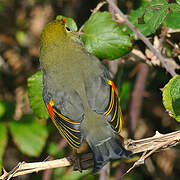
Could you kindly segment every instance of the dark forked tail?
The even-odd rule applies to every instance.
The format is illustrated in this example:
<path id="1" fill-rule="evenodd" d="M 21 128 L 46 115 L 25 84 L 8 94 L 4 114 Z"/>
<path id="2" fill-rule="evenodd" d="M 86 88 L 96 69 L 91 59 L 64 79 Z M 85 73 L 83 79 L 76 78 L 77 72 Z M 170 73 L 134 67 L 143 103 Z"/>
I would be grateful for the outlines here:
<path id="1" fill-rule="evenodd" d="M 132 157 L 132 153 L 129 151 L 125 150 L 122 146 L 115 138 L 116 137 L 111 137 L 107 139 L 107 140 L 95 145 L 96 144 L 91 143 L 91 140 L 88 141 L 90 141 L 89 144 L 93 153 L 94 162 L 94 166 L 93 173 L 96 174 L 103 166 L 109 162 L 109 160 L 113 159 L 128 158 Z"/>

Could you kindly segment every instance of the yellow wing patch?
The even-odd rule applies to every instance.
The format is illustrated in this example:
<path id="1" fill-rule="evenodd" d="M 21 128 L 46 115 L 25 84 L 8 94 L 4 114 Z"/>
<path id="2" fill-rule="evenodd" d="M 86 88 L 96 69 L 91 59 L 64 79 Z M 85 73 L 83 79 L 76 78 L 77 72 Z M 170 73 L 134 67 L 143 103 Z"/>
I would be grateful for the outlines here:
<path id="1" fill-rule="evenodd" d="M 122 126 L 122 115 L 120 106 L 120 102 L 117 91 L 114 84 L 112 80 L 107 79 L 107 83 L 111 86 L 110 91 L 110 96 L 109 103 L 104 114 L 111 126 L 117 133 L 120 133 Z"/>
<path id="2" fill-rule="evenodd" d="M 61 114 L 59 110 L 55 107 L 53 100 L 51 99 L 47 105 L 47 108 L 50 116 L 53 122 L 61 134 L 67 141 L 70 146 L 75 149 L 78 149 L 81 144 L 81 139 L 80 126 L 80 122 L 75 122 Z"/>

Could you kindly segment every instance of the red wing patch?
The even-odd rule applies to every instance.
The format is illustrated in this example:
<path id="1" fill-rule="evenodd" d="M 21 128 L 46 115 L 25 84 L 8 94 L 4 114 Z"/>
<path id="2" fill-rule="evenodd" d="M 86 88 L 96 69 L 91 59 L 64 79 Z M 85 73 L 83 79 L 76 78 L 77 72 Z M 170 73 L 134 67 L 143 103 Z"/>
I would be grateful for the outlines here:
<path id="1" fill-rule="evenodd" d="M 51 105 L 49 104 L 47 104 L 47 109 L 49 114 L 52 119 L 53 117 L 53 116 L 54 112 L 53 114 L 53 109 Z"/>
<path id="2" fill-rule="evenodd" d="M 70 146 L 74 148 L 74 149 L 78 149 L 81 144 L 81 137 L 80 126 L 80 122 L 75 122 L 61 114 L 59 110 L 55 107 L 53 100 L 51 99 L 49 103 L 47 105 L 47 109 L 52 120 L 54 124 L 57 128 L 63 137 L 66 139 Z"/>
<path id="3" fill-rule="evenodd" d="M 113 81 L 111 81 L 112 83 L 112 87 L 118 97 L 118 95 L 117 90 L 115 86 Z"/>

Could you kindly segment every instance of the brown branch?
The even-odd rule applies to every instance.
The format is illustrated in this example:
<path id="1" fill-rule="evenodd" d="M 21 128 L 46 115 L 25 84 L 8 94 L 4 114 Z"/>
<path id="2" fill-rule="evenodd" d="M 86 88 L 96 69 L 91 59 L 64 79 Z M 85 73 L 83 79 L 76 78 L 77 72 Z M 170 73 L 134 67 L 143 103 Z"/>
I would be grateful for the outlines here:
<path id="1" fill-rule="evenodd" d="M 160 134 L 160 133 L 156 131 L 156 133 L 153 137 L 137 140 L 128 140 L 124 142 L 124 144 L 125 148 L 133 152 L 133 154 L 149 151 L 153 150 L 154 149 L 161 143 L 166 142 L 170 140 L 172 140 L 172 143 L 170 143 L 166 146 L 164 146 L 159 150 L 164 149 L 165 149 L 169 147 L 175 146 L 180 143 L 180 130 L 171 133 L 165 134 Z"/>
<path id="2" fill-rule="evenodd" d="M 116 13 L 117 19 L 121 21 L 122 17 L 124 21 L 127 26 L 142 40 L 149 48 L 153 53 L 160 61 L 164 67 L 167 71 L 168 72 L 173 76 L 176 74 L 174 68 L 167 64 L 164 60 L 164 59 L 159 51 L 155 49 L 148 39 L 134 26 L 122 12 L 112 0 L 106 0 L 111 6 L 115 11 L 117 14 Z"/>
<path id="3" fill-rule="evenodd" d="M 109 72 L 112 79 L 114 78 L 116 73 L 117 73 L 118 69 L 118 60 L 114 61 L 116 60 L 112 61 L 109 60 L 108 62 Z M 115 14 L 114 10 L 111 6 L 110 4 L 108 7 L 109 12 L 112 14 L 112 19 L 115 20 Z M 113 0 L 114 3 L 117 4 L 117 0 Z"/>
<path id="4" fill-rule="evenodd" d="M 146 81 L 149 67 L 144 63 L 140 63 L 139 66 L 139 71 L 136 80 L 135 86 L 132 94 L 132 98 L 130 108 L 130 122 L 131 134 L 133 134 L 134 130 L 135 130 L 137 121 L 139 118 L 139 116 L 141 108 L 142 103 L 143 95 L 145 89 Z"/>
<path id="5" fill-rule="evenodd" d="M 126 149 L 132 151 L 133 154 L 145 152 L 144 156 L 141 157 L 144 157 L 140 159 L 137 164 L 142 164 L 143 161 L 153 153 L 158 150 L 159 151 L 170 147 L 175 146 L 180 143 L 180 130 L 171 133 L 165 134 L 161 134 L 157 132 L 156 132 L 155 136 L 152 137 L 139 140 L 127 140 L 124 142 L 125 146 Z M 43 170 L 55 168 L 65 167 L 73 165 L 72 156 L 69 157 L 55 160 L 42 162 L 28 163 L 23 162 L 18 164 L 14 169 L 7 173 L 4 169 L 4 173 L 1 177 L 0 175 L 0 180 L 6 180 L 12 178 L 10 177 L 14 177 L 40 171 Z M 92 167 L 93 165 L 93 157 L 91 153 L 87 153 L 89 154 L 82 154 L 81 157 L 81 163 L 82 169 L 86 169 Z M 145 153 L 149 151 L 151 151 L 147 154 Z"/>
<path id="6" fill-rule="evenodd" d="M 112 6 L 110 5 L 112 4 L 109 4 L 108 9 L 109 11 L 112 15 L 112 19 L 115 20 L 115 12 Z M 114 4 L 118 5 L 117 4 L 117 0 L 112 0 Z"/>
<path id="7" fill-rule="evenodd" d="M 163 135 L 156 131 L 156 133 L 153 137 L 140 140 L 137 140 L 132 143 L 132 141 L 129 145 L 128 143 L 128 147 L 131 143 L 131 146 L 134 142 L 136 144 L 137 142 L 137 147 L 139 143 L 139 145 L 142 149 L 146 149 L 145 150 L 139 160 L 135 162 L 131 168 L 124 174 L 123 175 L 121 178 L 125 176 L 127 174 L 137 166 L 144 164 L 145 159 L 146 159 L 155 152 L 166 148 L 174 146 L 180 143 L 180 131 L 178 131 L 171 133 Z M 152 141 L 153 142 L 152 145 L 149 146 L 149 143 L 147 143 Z M 136 146 L 134 150 L 133 148 L 133 152 L 137 152 L 136 151 Z"/>
<path id="8" fill-rule="evenodd" d="M 18 164 L 19 165 L 15 168 L 16 170 L 13 169 L 13 170 L 9 172 L 10 173 L 4 172 L 4 173 L 0 178 L 1 179 L 6 180 L 4 179 L 8 179 L 8 178 L 12 173 L 12 172 L 14 173 L 12 177 L 14 177 L 22 175 L 29 174 L 35 172 L 37 172 L 43 170 L 54 168 L 70 166 L 71 164 L 71 163 L 68 158 L 63 158 L 61 159 L 60 159 L 49 161 L 42 162 L 28 163 L 23 162 Z M 13 172 L 16 171 L 16 173 Z"/>

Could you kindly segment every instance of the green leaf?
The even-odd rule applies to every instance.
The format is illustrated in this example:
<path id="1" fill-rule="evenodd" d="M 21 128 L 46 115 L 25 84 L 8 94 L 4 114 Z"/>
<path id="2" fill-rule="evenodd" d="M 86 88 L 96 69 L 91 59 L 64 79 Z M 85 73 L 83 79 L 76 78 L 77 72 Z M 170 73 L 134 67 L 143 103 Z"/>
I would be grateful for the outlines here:
<path id="1" fill-rule="evenodd" d="M 163 89 L 163 103 L 170 116 L 174 118 L 179 122 L 180 122 L 180 75 L 177 75 L 175 76 L 167 83 Z"/>
<path id="2" fill-rule="evenodd" d="M 174 12 L 180 12 L 180 5 L 179 4 L 171 3 L 169 5 L 170 10 Z"/>
<path id="3" fill-rule="evenodd" d="M 33 111 L 36 116 L 43 119 L 47 119 L 49 116 L 48 112 L 45 106 L 42 96 L 42 72 L 37 72 L 29 78 L 28 79 L 28 91 L 30 103 L 30 105 Z"/>
<path id="4" fill-rule="evenodd" d="M 180 4 L 171 3 L 169 4 L 170 12 L 167 17 L 165 23 L 166 26 L 173 29 L 180 29 L 180 25 L 179 21 L 180 17 Z"/>
<path id="5" fill-rule="evenodd" d="M 0 117 L 1 119 L 4 115 L 6 111 L 6 106 L 4 102 L 2 101 L 0 101 Z"/>
<path id="6" fill-rule="evenodd" d="M 9 128 L 12 135 L 14 141 L 17 146 L 21 152 L 29 156 L 31 156 L 35 157 L 39 156 L 42 151 L 44 146 L 45 146 L 46 140 L 48 136 L 48 131 L 46 125 L 40 122 L 35 121 L 33 116 L 31 115 L 25 115 L 27 116 L 23 116 L 22 120 L 17 121 L 13 121 L 9 122 Z"/>
<path id="7" fill-rule="evenodd" d="M 69 28 L 73 31 L 77 31 L 78 28 L 74 20 L 71 18 L 60 15 L 59 14 L 56 18 L 56 19 L 61 20 L 63 18 L 67 19 L 66 20 L 66 23 Z"/>
<path id="8" fill-rule="evenodd" d="M 173 29 L 180 29 L 180 22 L 179 24 L 180 16 L 180 10 L 179 12 L 175 12 L 171 11 L 168 15 L 165 22 L 165 26 L 166 26 Z"/>
<path id="9" fill-rule="evenodd" d="M 128 18 L 134 26 L 140 30 L 143 34 L 143 35 L 147 36 L 155 32 L 159 27 L 165 20 L 168 14 L 168 10 L 171 5 L 170 3 L 169 5 L 167 0 L 154 0 L 145 6 L 141 7 L 136 10 L 132 10 Z M 127 33 L 135 37 L 135 35 L 133 31 L 128 27 L 125 25 L 122 26 L 122 27 L 126 33 Z"/>
<path id="10" fill-rule="evenodd" d="M 2 159 L 7 143 L 8 139 L 7 134 L 7 129 L 5 124 L 0 122 L 0 173 L 1 175 L 2 165 Z"/>
<path id="11" fill-rule="evenodd" d="M 98 12 L 90 16 L 90 17 L 86 22 L 83 27 L 83 32 L 82 36 L 81 36 L 87 50 L 95 55 L 100 58 L 104 58 L 111 59 L 111 60 L 116 59 L 126 54 L 130 51 L 131 51 L 132 45 L 130 38 L 121 30 L 117 23 L 112 20 L 112 15 L 108 12 Z"/>
<path id="12" fill-rule="evenodd" d="M 142 34 L 143 32 L 143 35 L 147 36 L 151 34 L 152 33 L 148 26 L 147 27 L 146 22 L 150 20 L 152 15 L 152 13 L 145 13 L 146 7 L 146 6 L 142 7 L 141 7 L 136 10 L 132 10 L 128 18 L 135 27 L 139 29 L 139 32 L 140 30 Z M 126 33 L 130 34 L 130 35 L 135 37 L 135 35 L 133 31 L 127 26 L 126 25 L 122 25 L 121 28 L 123 28 Z M 140 21 L 141 19 L 141 22 L 144 21 L 144 23 L 140 23 Z"/>
<path id="13" fill-rule="evenodd" d="M 150 5 L 151 7 L 154 6 L 156 7 L 166 5 L 168 4 L 168 0 L 152 0 L 152 2 L 150 2 Z"/>
<path id="14" fill-rule="evenodd" d="M 154 10 L 152 11 L 152 15 L 149 21 L 147 21 L 148 28 L 154 33 L 157 29 L 162 23 L 166 17 L 168 13 L 167 14 L 168 6 L 167 4 L 166 6 L 164 6 L 161 8 L 157 10 Z"/>

